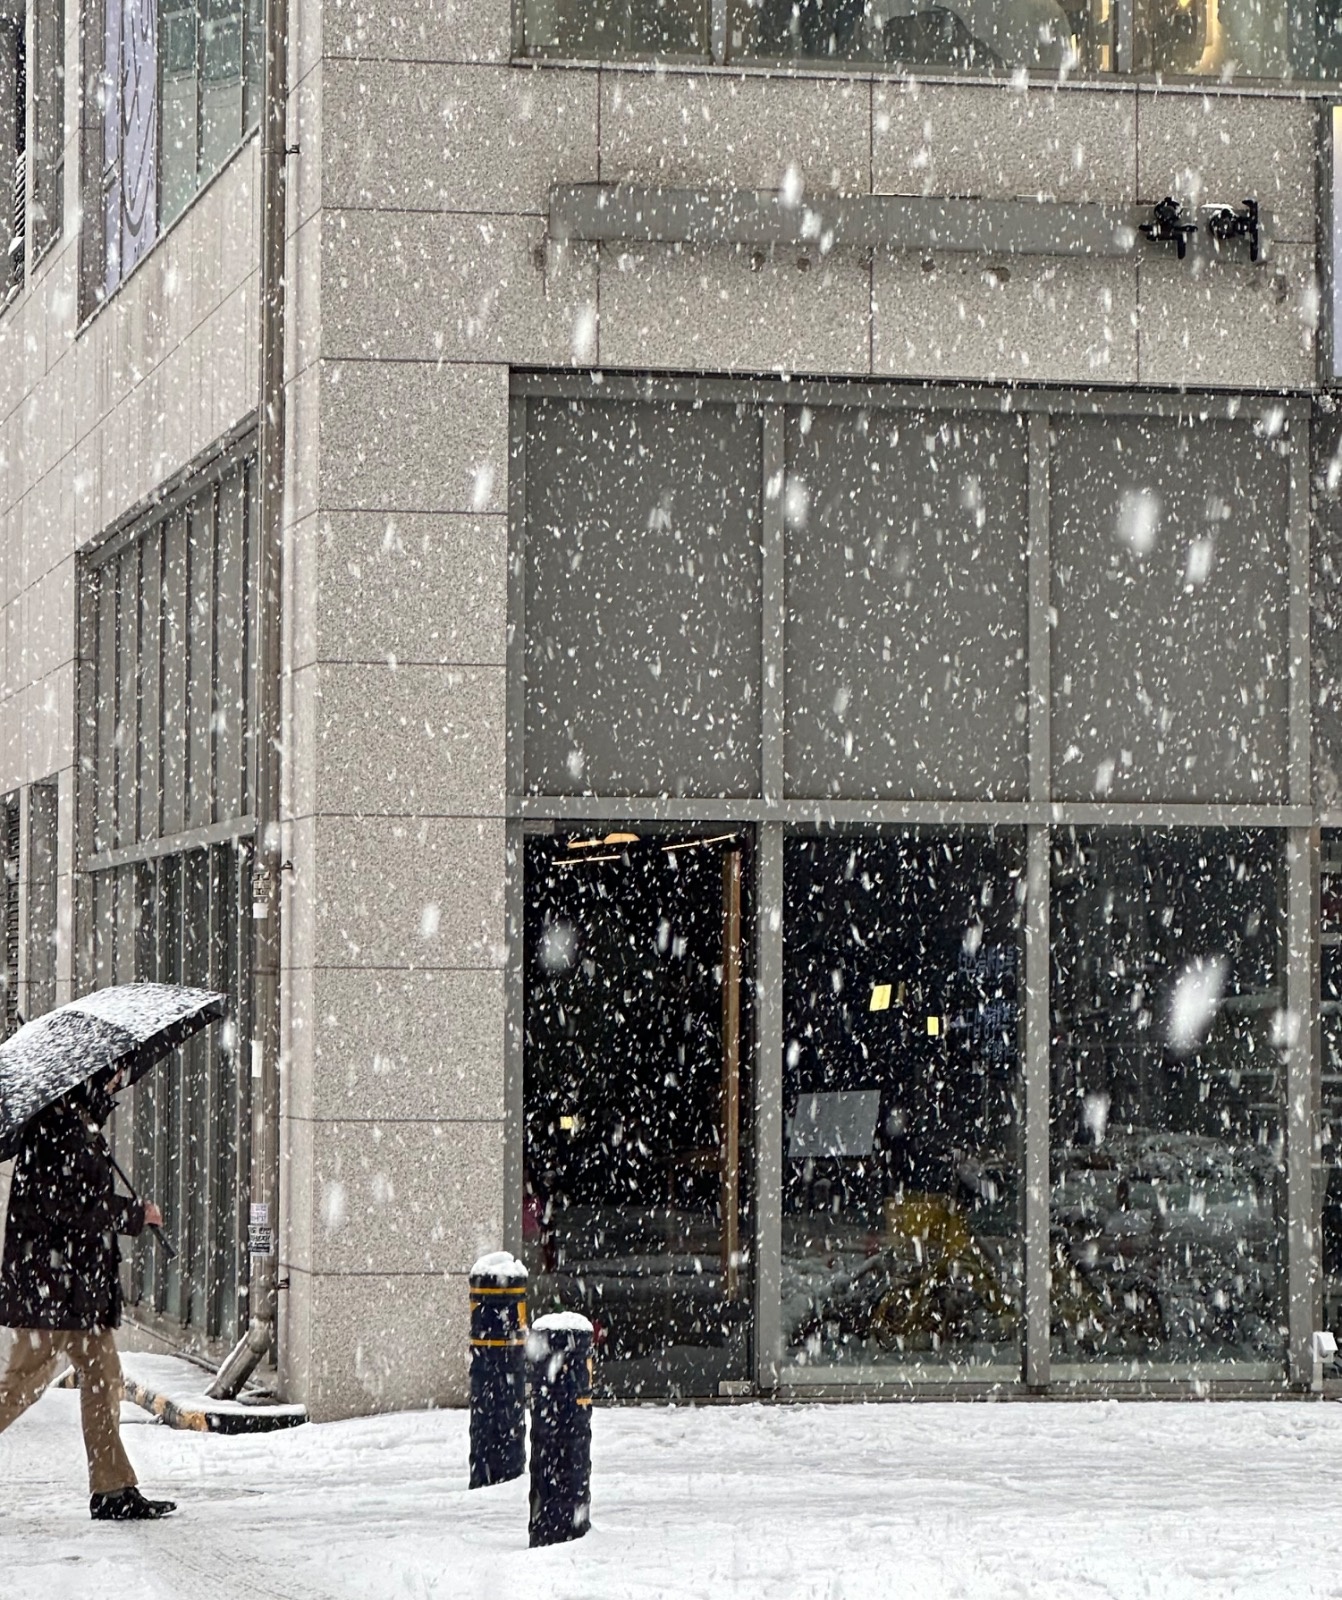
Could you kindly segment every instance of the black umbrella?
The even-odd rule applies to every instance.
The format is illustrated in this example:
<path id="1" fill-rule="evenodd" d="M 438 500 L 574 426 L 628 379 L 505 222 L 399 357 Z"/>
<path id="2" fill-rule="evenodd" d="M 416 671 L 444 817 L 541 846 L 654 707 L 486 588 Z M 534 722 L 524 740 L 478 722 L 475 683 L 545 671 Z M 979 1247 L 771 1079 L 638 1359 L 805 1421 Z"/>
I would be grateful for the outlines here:
<path id="1" fill-rule="evenodd" d="M 105 1072 L 123 1071 L 125 1085 L 135 1082 L 174 1049 L 210 1023 L 223 1018 L 228 998 L 221 993 L 178 985 L 135 983 L 100 989 L 25 1024 L 0 1046 L 0 1161 L 12 1158 L 21 1149 L 23 1129 L 35 1116 L 82 1083 Z"/>

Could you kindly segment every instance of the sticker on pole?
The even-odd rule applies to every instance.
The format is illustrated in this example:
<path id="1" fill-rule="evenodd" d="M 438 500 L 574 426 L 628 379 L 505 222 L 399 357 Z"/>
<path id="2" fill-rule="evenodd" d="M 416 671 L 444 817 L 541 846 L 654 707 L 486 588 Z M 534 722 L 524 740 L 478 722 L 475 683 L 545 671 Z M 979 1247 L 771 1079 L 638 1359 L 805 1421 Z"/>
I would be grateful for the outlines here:
<path id="1" fill-rule="evenodd" d="M 254 1257 L 270 1257 L 274 1255 L 273 1231 L 270 1225 L 269 1206 L 265 1203 L 252 1203 L 250 1209 L 248 1234 L 249 1254 Z"/>

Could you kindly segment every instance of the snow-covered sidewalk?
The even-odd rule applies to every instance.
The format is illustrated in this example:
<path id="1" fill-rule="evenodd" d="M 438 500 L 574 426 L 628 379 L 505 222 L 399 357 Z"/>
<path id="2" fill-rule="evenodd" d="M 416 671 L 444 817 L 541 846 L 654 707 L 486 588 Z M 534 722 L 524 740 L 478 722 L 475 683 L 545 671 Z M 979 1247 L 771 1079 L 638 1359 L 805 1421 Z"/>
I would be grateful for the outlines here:
<path id="1" fill-rule="evenodd" d="M 147 1490 L 179 1498 L 180 1514 L 159 1525 L 97 1526 L 87 1518 L 76 1392 L 51 1392 L 0 1440 L 0 1595 L 5 1600 L 266 1600 L 474 1600 L 609 1600 L 649 1596 L 920 1600 L 1064 1600 L 1336 1596 L 1342 1593 L 1342 1404 L 958 1404 L 598 1410 L 594 1415 L 594 1529 L 585 1541 L 547 1551 L 526 1549 L 526 1484 L 466 1490 L 466 1417 L 458 1412 L 393 1416 L 243 1438 L 170 1431 L 127 1405 L 126 1439 Z"/>

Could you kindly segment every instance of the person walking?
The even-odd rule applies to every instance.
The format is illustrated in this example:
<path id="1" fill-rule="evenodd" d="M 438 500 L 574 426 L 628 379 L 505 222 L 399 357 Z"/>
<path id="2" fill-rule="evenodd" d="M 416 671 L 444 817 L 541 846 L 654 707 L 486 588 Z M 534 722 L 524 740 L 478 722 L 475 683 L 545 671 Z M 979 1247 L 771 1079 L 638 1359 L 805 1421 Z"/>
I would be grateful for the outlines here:
<path id="1" fill-rule="evenodd" d="M 119 1326 L 122 1306 L 118 1235 L 136 1236 L 146 1227 L 163 1223 L 158 1207 L 117 1193 L 111 1153 L 101 1129 L 112 1111 L 122 1072 L 89 1080 L 51 1104 L 24 1129 L 11 1184 L 3 1259 L 0 1263 L 0 1325 L 15 1330 L 8 1362 L 0 1376 L 0 1433 L 41 1396 L 64 1355 L 79 1375 L 83 1437 L 88 1464 L 91 1516 L 96 1520 L 143 1520 L 161 1518 L 176 1509 L 174 1501 L 145 1499 L 120 1439 L 121 1369 L 112 1331 Z"/>

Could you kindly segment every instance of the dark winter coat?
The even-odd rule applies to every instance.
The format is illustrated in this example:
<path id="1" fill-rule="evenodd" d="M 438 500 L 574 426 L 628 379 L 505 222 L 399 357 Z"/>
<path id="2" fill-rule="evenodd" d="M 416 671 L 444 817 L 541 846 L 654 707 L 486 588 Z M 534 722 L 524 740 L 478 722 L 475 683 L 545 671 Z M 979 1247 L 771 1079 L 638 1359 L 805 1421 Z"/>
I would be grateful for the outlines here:
<path id="1" fill-rule="evenodd" d="M 98 1125 L 111 1105 L 96 1090 L 62 1099 L 31 1123 L 15 1164 L 9 1199 L 3 1262 L 0 1266 L 0 1326 L 25 1329 L 71 1330 L 118 1327 L 122 1308 L 118 1234 L 138 1235 L 146 1223 L 142 1203 L 117 1194 L 109 1148 Z"/>

